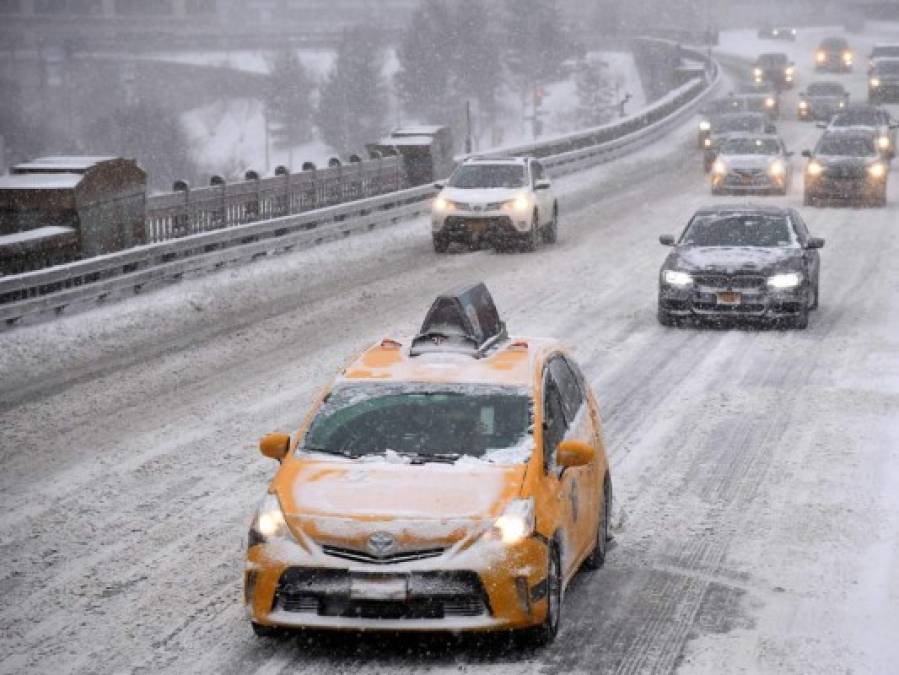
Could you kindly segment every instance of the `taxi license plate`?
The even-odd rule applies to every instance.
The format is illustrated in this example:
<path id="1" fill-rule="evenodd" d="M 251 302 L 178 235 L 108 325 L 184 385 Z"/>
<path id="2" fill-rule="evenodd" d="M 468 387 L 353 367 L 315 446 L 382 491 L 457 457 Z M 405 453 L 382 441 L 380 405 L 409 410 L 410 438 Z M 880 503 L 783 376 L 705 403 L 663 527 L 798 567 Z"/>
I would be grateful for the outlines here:
<path id="1" fill-rule="evenodd" d="M 352 600 L 406 600 L 408 593 L 407 579 L 405 577 L 389 576 L 361 575 L 351 577 L 351 583 L 350 594 Z"/>
<path id="2" fill-rule="evenodd" d="M 720 305 L 739 305 L 742 301 L 742 296 L 740 293 L 730 292 L 717 293 L 717 303 Z"/>

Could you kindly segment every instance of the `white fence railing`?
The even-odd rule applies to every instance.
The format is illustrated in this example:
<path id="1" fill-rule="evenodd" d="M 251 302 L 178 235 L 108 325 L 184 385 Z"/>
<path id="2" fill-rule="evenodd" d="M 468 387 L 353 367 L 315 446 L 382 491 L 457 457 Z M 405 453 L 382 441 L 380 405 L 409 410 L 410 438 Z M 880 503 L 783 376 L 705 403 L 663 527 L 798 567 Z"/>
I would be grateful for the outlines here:
<path id="1" fill-rule="evenodd" d="M 196 274 L 278 253 L 306 247 L 377 228 L 428 212 L 436 188 L 427 185 L 297 214 L 263 220 L 147 245 L 103 256 L 18 275 L 0 277 L 0 325 L 13 325 L 25 317 L 59 314 L 70 308 L 140 291 L 149 286 L 178 280 L 187 274 Z M 605 126 L 524 146 L 504 149 L 504 153 L 539 155 L 552 176 L 562 176 L 604 163 L 648 145 L 678 124 L 718 88 L 721 77 L 716 63 L 710 66 L 708 80 L 692 80 L 636 115 Z"/>

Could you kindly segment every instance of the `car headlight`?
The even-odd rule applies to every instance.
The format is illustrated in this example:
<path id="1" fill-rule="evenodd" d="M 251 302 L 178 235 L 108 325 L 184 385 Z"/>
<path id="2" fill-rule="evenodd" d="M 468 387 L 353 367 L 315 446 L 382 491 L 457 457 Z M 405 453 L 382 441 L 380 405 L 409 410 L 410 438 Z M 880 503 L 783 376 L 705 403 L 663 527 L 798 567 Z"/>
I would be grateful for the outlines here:
<path id="1" fill-rule="evenodd" d="M 891 143 L 891 139 L 887 136 L 880 136 L 877 141 L 879 149 L 885 150 L 890 148 Z"/>
<path id="2" fill-rule="evenodd" d="M 250 531 L 249 545 L 290 537 L 289 530 L 277 497 L 269 493 L 263 499 L 254 517 Z"/>
<path id="3" fill-rule="evenodd" d="M 853 59 L 853 54 L 848 51 L 843 53 L 843 58 L 844 62 L 849 63 L 851 63 Z"/>
<path id="4" fill-rule="evenodd" d="M 704 146 L 707 148 L 711 148 L 712 146 L 712 141 L 710 138 L 706 138 L 704 141 Z"/>
<path id="5" fill-rule="evenodd" d="M 523 541 L 534 532 L 536 522 L 535 517 L 534 498 L 515 500 L 509 503 L 503 513 L 494 523 L 493 530 L 499 537 L 505 545 L 514 545 Z"/>
<path id="6" fill-rule="evenodd" d="M 814 177 L 819 176 L 823 173 L 823 166 L 818 162 L 813 160 L 809 163 L 807 167 L 807 174 Z"/>
<path id="7" fill-rule="evenodd" d="M 807 101 L 803 100 L 799 102 L 799 109 L 802 110 L 806 110 L 809 108 L 809 104 Z"/>
<path id="8" fill-rule="evenodd" d="M 437 197 L 434 201 L 433 206 L 433 210 L 438 211 L 445 212 L 454 210 L 455 206 L 454 203 L 442 197 Z"/>
<path id="9" fill-rule="evenodd" d="M 785 69 L 785 75 L 789 76 L 793 76 L 795 73 L 795 68 L 792 66 L 790 66 Z"/>
<path id="10" fill-rule="evenodd" d="M 791 29 L 790 33 L 792 34 L 790 35 L 796 36 L 797 34 L 797 30 L 795 29 Z"/>
<path id="11" fill-rule="evenodd" d="M 838 103 L 838 107 L 842 109 L 843 108 L 845 108 L 846 104 L 846 102 L 845 101 L 841 101 Z"/>
<path id="12" fill-rule="evenodd" d="M 529 209 L 531 205 L 530 199 L 525 195 L 520 195 L 514 199 L 507 201 L 503 204 L 503 208 L 507 210 L 521 211 L 525 211 Z"/>
<path id="13" fill-rule="evenodd" d="M 754 76 L 758 78 L 762 77 L 764 71 L 760 68 L 755 68 L 753 71 Z"/>
<path id="14" fill-rule="evenodd" d="M 765 106 L 768 108 L 774 108 L 776 104 L 776 100 L 772 97 L 768 97 L 765 101 Z"/>
<path id="15" fill-rule="evenodd" d="M 873 88 L 877 88 L 881 86 L 881 80 L 878 78 L 874 77 L 870 79 L 870 86 Z"/>
<path id="16" fill-rule="evenodd" d="M 692 284 L 693 280 L 689 274 L 674 270 L 665 270 L 663 274 L 663 279 L 666 284 L 674 286 L 686 286 Z"/>
<path id="17" fill-rule="evenodd" d="M 723 160 L 719 159 L 714 162 L 712 169 L 713 173 L 717 175 L 723 175 L 727 173 L 728 169 L 726 164 Z"/>
<path id="18" fill-rule="evenodd" d="M 767 285 L 773 288 L 782 289 L 794 288 L 800 285 L 803 279 L 799 273 L 791 273 L 779 274 L 768 278 Z"/>
<path id="19" fill-rule="evenodd" d="M 710 131 L 711 129 L 711 125 L 710 121 L 706 120 L 702 120 L 699 124 L 699 127 L 700 131 Z"/>
<path id="20" fill-rule="evenodd" d="M 771 164 L 769 168 L 769 172 L 772 176 L 777 177 L 783 177 L 786 173 L 786 166 L 784 162 L 780 160 L 776 160 Z"/>
<path id="21" fill-rule="evenodd" d="M 823 51 L 819 51 L 816 56 L 817 62 L 819 63 L 823 63 L 825 62 L 827 58 L 827 54 Z"/>
<path id="22" fill-rule="evenodd" d="M 873 164 L 868 167 L 868 172 L 870 176 L 876 179 L 883 178 L 886 174 L 886 168 L 884 164 L 878 162 L 878 163 Z"/>

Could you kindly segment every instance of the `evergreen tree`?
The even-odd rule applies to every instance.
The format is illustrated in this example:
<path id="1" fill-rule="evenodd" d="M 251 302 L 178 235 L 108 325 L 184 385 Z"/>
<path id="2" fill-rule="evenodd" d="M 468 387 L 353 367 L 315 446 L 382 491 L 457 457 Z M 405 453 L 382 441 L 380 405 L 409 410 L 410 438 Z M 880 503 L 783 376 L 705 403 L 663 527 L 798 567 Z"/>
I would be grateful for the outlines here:
<path id="1" fill-rule="evenodd" d="M 578 65 L 575 75 L 575 81 L 578 100 L 577 116 L 579 125 L 583 127 L 589 127 L 598 126 L 610 120 L 614 114 L 613 88 L 608 76 L 608 64 L 599 60 L 584 59 Z"/>
<path id="2" fill-rule="evenodd" d="M 377 141 L 384 132 L 388 108 L 387 87 L 383 73 L 383 56 L 380 47 L 365 27 L 358 27 L 345 33 L 340 43 L 335 64 L 321 88 L 316 121 L 323 138 L 328 144 L 339 151 L 344 152 L 361 149 L 365 144 Z"/>
<path id="3" fill-rule="evenodd" d="M 310 139 L 313 111 L 313 96 L 315 84 L 306 71 L 294 50 L 285 50 L 277 53 L 273 58 L 265 92 L 266 121 L 269 125 L 274 143 L 279 148 L 289 148 Z"/>
<path id="4" fill-rule="evenodd" d="M 454 17 L 455 33 L 460 38 L 452 60 L 453 80 L 453 91 L 461 99 L 475 98 L 482 114 L 490 123 L 495 119 L 497 105 L 496 95 L 502 83 L 503 75 L 500 50 L 498 41 L 490 31 L 490 17 L 484 0 L 459 0 Z"/>
<path id="5" fill-rule="evenodd" d="M 579 51 L 577 46 L 566 39 L 559 9 L 545 0 L 506 0 L 504 25 L 506 29 L 506 64 L 512 76 L 524 94 L 533 86 L 559 78 L 563 61 Z"/>

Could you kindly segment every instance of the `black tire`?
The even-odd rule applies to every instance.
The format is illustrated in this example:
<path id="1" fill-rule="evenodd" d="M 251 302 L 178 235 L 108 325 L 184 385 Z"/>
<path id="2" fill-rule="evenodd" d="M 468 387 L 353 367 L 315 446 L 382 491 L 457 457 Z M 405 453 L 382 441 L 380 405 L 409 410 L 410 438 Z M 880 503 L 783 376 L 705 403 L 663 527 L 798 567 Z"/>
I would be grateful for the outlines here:
<path id="1" fill-rule="evenodd" d="M 815 206 L 815 200 L 807 191 L 804 194 L 803 202 L 804 206 L 808 206 L 811 207 Z"/>
<path id="2" fill-rule="evenodd" d="M 433 235 L 433 245 L 435 253 L 442 254 L 447 252 L 450 244 L 449 240 L 445 237 Z"/>
<path id="3" fill-rule="evenodd" d="M 820 283 L 816 282 L 813 287 L 812 294 L 813 292 L 812 301 L 809 306 L 809 310 L 817 310 L 819 306 L 819 284 Z"/>
<path id="4" fill-rule="evenodd" d="M 276 627 L 264 625 L 255 622 L 251 622 L 252 629 L 256 637 L 261 638 L 274 638 L 279 637 L 282 633 L 280 629 Z"/>
<path id="5" fill-rule="evenodd" d="M 601 519 L 598 526 L 596 543 L 594 549 L 591 553 L 585 560 L 584 564 L 588 569 L 595 570 L 600 569 L 604 564 L 608 549 L 610 520 L 610 516 L 612 504 L 612 489 L 611 480 L 606 475 L 603 488 L 603 498 Z"/>
<path id="6" fill-rule="evenodd" d="M 553 642 L 557 635 L 561 621 L 562 607 L 562 576 L 560 555 L 556 545 L 553 541 L 550 545 L 548 553 L 549 559 L 547 573 L 547 598 L 548 604 L 546 617 L 540 625 L 526 631 L 525 636 L 528 643 L 533 645 L 544 646 Z"/>
<path id="7" fill-rule="evenodd" d="M 660 302 L 657 313 L 657 318 L 659 323 L 663 326 L 668 327 L 672 327 L 676 325 L 676 319 L 668 312 L 664 310 Z"/>
<path id="8" fill-rule="evenodd" d="M 527 234 L 523 235 L 522 248 L 524 252 L 535 252 L 539 246 L 541 235 L 539 225 L 539 218 L 538 213 L 535 209 L 532 219 L 531 227 Z"/>
<path id="9" fill-rule="evenodd" d="M 800 330 L 805 330 L 809 324 L 809 307 L 807 306 L 802 308 L 798 314 L 793 319 L 791 323 L 792 328 Z"/>
<path id="10" fill-rule="evenodd" d="M 873 205 L 876 208 L 885 208 L 887 205 L 887 195 L 885 189 L 881 195 L 880 195 L 874 200 Z"/>
<path id="11" fill-rule="evenodd" d="M 543 227 L 543 242 L 547 244 L 555 244 L 558 239 L 558 205 L 554 203 L 553 210 L 553 217 L 551 223 Z"/>

